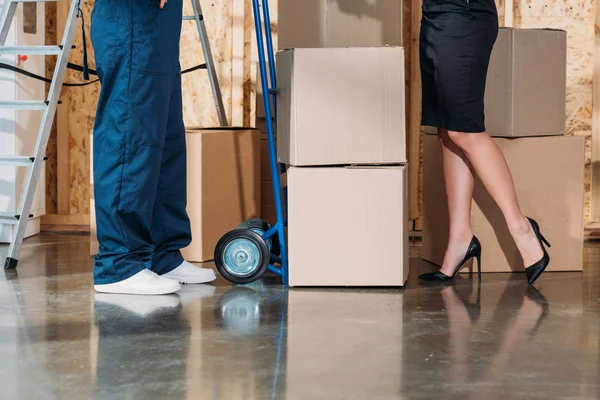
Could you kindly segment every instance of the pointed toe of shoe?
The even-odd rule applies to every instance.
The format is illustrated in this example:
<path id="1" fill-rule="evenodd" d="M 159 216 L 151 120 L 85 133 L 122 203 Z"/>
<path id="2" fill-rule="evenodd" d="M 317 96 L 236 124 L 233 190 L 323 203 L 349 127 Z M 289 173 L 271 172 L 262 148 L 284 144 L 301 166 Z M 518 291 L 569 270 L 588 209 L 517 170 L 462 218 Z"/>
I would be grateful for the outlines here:
<path id="1" fill-rule="evenodd" d="M 547 265 L 547 263 L 538 263 L 534 265 L 527 268 L 526 269 L 526 274 L 528 282 L 531 285 L 539 278 L 544 271 Z"/>
<path id="2" fill-rule="evenodd" d="M 534 280 L 534 275 L 535 275 L 532 267 L 528 268 L 525 269 L 527 270 L 525 270 L 528 283 L 531 285 L 535 279 Z"/>
<path id="3" fill-rule="evenodd" d="M 447 281 L 452 279 L 452 278 L 438 271 L 438 272 L 422 274 L 419 277 L 420 280 L 429 281 L 442 282 Z"/>
<path id="4" fill-rule="evenodd" d="M 417 277 L 421 280 L 431 280 L 433 274 L 431 273 L 424 273 L 426 274 L 422 274 Z"/>

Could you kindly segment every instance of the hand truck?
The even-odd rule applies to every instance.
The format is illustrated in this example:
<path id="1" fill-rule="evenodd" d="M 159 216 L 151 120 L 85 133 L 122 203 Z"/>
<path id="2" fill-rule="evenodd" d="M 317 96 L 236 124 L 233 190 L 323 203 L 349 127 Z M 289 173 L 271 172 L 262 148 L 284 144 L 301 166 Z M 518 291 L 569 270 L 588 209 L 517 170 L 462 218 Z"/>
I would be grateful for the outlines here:
<path id="1" fill-rule="evenodd" d="M 287 188 L 282 188 L 280 176 L 286 172 L 286 166 L 278 163 L 277 158 L 274 134 L 273 117 L 276 121 L 276 83 L 275 62 L 268 0 L 252 0 L 262 87 L 268 139 L 270 166 L 272 178 L 277 221 L 274 226 L 261 219 L 250 220 L 243 223 L 235 229 L 225 234 L 219 241 L 215 249 L 214 256 L 216 266 L 221 275 L 228 280 L 237 284 L 246 284 L 258 280 L 267 270 L 281 276 L 283 285 L 288 285 L 288 258 L 285 234 L 285 228 L 287 224 L 285 213 L 287 209 Z M 268 74 L 266 64 L 267 58 L 269 63 Z"/>

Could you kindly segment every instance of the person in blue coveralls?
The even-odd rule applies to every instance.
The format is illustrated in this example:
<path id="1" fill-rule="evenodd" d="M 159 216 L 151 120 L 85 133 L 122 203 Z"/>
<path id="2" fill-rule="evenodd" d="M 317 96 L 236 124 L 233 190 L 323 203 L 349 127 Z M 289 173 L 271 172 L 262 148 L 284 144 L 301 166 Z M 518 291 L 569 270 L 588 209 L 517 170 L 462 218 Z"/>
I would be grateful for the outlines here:
<path id="1" fill-rule="evenodd" d="M 200 268 L 184 260 L 180 251 L 191 243 L 190 223 L 186 210 L 186 147 L 182 108 L 181 74 L 179 60 L 179 45 L 182 22 L 182 0 L 96 0 L 92 14 L 91 35 L 96 61 L 96 68 L 102 85 L 94 127 L 94 175 L 97 230 L 100 249 L 95 259 L 94 286 L 96 291 L 106 293 L 157 295 L 175 293 L 181 288 L 180 283 L 195 284 L 213 281 L 216 277 L 213 270 Z"/>

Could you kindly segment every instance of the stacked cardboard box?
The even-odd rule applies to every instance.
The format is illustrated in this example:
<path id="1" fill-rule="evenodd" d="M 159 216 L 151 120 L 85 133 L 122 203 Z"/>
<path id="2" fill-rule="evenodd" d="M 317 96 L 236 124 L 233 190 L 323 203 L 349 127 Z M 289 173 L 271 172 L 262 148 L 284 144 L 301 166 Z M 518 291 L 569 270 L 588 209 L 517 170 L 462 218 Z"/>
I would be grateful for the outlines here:
<path id="1" fill-rule="evenodd" d="M 259 147 L 260 133 L 257 129 L 235 128 L 188 128 L 186 136 L 187 142 L 187 211 L 191 221 L 192 243 L 181 252 L 188 261 L 201 262 L 212 260 L 216 244 L 222 235 L 246 220 L 260 217 L 260 151 Z"/>
<path id="2" fill-rule="evenodd" d="M 366 2 L 362 0 L 346 0 L 342 1 L 322 0 L 279 0 L 277 4 L 278 29 L 276 35 L 277 48 L 281 50 L 292 48 L 323 48 L 373 46 L 402 46 L 402 3 L 396 0 L 382 0 Z M 275 211 L 269 165 L 264 109 L 261 84 L 257 88 L 257 127 L 262 131 L 261 144 L 261 218 L 275 223 Z"/>
<path id="3" fill-rule="evenodd" d="M 260 132 L 260 176 L 261 180 L 260 184 L 261 198 L 260 211 L 261 218 L 273 224 L 276 222 L 276 212 L 274 202 L 274 197 L 271 172 L 266 121 L 264 118 L 257 118 L 257 128 Z"/>
<path id="4" fill-rule="evenodd" d="M 408 263 L 404 80 L 404 53 L 401 47 L 376 47 L 372 48 L 321 48 L 285 50 L 277 54 L 278 94 L 278 156 L 280 162 L 290 165 L 287 176 L 288 190 L 289 279 L 291 286 L 403 286 L 407 277 Z"/>
<path id="5" fill-rule="evenodd" d="M 565 136 L 566 70 L 566 35 L 565 31 L 533 29 L 501 29 L 491 58 L 486 91 L 486 123 L 488 132 L 493 136 L 506 157 L 516 185 L 518 197 L 524 213 L 538 221 L 545 235 L 554 246 L 550 251 L 551 259 L 548 271 L 576 271 L 582 269 L 584 185 L 584 138 Z M 448 238 L 448 214 L 441 156 L 441 146 L 436 136 L 426 135 L 424 143 L 423 168 L 423 258 L 437 264 L 442 262 Z M 483 244 L 482 272 L 507 272 L 524 270 L 521 259 L 500 211 L 479 180 L 476 180 L 471 216 L 474 233 Z"/>

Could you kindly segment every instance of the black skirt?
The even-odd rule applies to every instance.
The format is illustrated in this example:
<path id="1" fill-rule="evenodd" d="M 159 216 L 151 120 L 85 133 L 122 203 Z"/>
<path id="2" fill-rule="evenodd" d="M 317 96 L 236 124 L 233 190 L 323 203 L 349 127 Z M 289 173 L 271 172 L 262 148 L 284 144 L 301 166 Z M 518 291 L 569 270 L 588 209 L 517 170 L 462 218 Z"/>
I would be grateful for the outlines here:
<path id="1" fill-rule="evenodd" d="M 452 131 L 473 133 L 485 131 L 484 103 L 485 87 L 488 67 L 492 49 L 498 35 L 498 19 L 494 0 L 424 0 L 420 39 L 420 59 L 422 82 L 422 124 Z"/>

